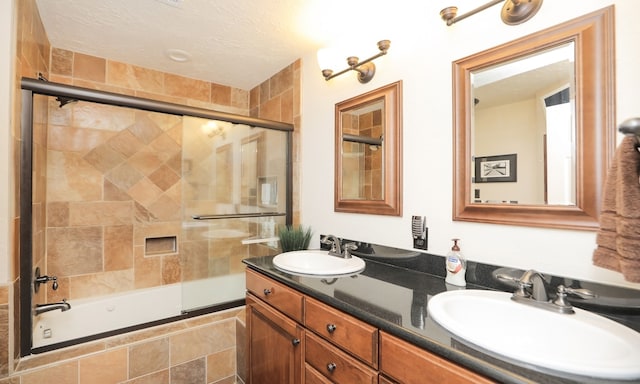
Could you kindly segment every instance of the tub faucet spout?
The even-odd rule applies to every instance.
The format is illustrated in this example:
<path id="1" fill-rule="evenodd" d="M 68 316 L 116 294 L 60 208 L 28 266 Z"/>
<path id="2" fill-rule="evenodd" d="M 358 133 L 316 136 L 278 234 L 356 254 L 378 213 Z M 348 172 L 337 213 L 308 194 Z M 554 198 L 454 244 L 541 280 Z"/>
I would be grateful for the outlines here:
<path id="1" fill-rule="evenodd" d="M 35 316 L 42 314 L 42 313 L 54 310 L 58 310 L 59 309 L 63 312 L 71 309 L 71 307 L 69 303 L 68 304 L 65 298 L 61 302 L 41 304 L 37 304 L 35 307 Z"/>

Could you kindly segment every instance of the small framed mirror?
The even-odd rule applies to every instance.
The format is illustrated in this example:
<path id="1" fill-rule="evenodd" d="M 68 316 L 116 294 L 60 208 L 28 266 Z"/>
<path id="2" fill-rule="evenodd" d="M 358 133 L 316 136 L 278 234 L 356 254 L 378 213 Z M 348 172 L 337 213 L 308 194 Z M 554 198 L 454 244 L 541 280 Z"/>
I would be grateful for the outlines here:
<path id="1" fill-rule="evenodd" d="M 402 216 L 402 175 L 401 171 L 402 147 L 402 82 L 399 81 L 336 104 L 335 111 L 335 173 L 334 208 L 335 212 L 345 212 L 384 215 Z"/>
<path id="2" fill-rule="evenodd" d="M 454 120 L 454 163 L 453 220 L 516 225 L 591 230 L 597 229 L 602 195 L 602 187 L 613 148 L 615 132 L 615 100 L 613 7 L 608 7 L 562 24 L 453 62 Z"/>

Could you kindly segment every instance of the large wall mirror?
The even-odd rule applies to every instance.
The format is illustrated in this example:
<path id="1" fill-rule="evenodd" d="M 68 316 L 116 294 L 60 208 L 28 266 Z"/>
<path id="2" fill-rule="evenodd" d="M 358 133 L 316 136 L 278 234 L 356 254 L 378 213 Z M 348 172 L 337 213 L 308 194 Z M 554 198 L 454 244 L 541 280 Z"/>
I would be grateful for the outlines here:
<path id="1" fill-rule="evenodd" d="M 614 11 L 612 6 L 579 18 L 459 60 L 453 63 L 454 119 L 454 167 L 453 220 L 532 226 L 592 230 L 597 228 L 604 179 L 613 148 L 615 134 Z"/>
<path id="2" fill-rule="evenodd" d="M 402 82 L 399 81 L 336 104 L 335 115 L 335 187 L 334 208 L 336 212 L 345 212 L 400 216 L 402 212 L 402 189 L 401 164 L 402 127 L 401 108 Z"/>

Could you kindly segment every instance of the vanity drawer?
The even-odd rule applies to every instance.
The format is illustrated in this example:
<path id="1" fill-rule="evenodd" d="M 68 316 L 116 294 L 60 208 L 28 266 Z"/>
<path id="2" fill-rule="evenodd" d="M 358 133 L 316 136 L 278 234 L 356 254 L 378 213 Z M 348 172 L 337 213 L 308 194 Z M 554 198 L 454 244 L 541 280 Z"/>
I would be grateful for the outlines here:
<path id="1" fill-rule="evenodd" d="M 307 298 L 305 304 L 305 326 L 309 329 L 347 351 L 372 367 L 377 369 L 378 363 L 378 332 L 377 328 L 367 324 L 353 317 L 338 310 L 332 308 L 314 299 Z"/>
<path id="2" fill-rule="evenodd" d="M 333 384 L 333 383 L 310 365 L 307 363 L 305 363 L 305 379 L 304 383 L 307 384 Z"/>
<path id="3" fill-rule="evenodd" d="M 246 287 L 248 291 L 298 322 L 302 322 L 303 316 L 303 308 L 304 296 L 300 293 L 286 286 L 247 268 L 246 273 Z"/>
<path id="4" fill-rule="evenodd" d="M 494 382 L 471 371 L 386 333 L 380 332 L 380 372 L 391 377 L 400 383 L 407 384 L 427 384 L 432 383 L 437 384 L 441 383 L 456 384 L 486 384 Z"/>
<path id="5" fill-rule="evenodd" d="M 378 373 L 364 364 L 360 362 L 316 335 L 309 332 L 305 334 L 305 360 L 308 365 L 312 367 L 333 383 L 340 384 L 377 384 L 378 380 Z M 324 381 L 318 381 L 320 384 Z"/>

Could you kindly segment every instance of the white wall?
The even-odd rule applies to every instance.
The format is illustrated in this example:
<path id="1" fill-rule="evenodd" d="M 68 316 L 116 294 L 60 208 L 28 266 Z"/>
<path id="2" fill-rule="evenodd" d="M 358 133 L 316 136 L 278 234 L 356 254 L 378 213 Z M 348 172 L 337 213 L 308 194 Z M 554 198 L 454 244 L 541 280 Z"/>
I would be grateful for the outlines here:
<path id="1" fill-rule="evenodd" d="M 15 9 L 13 0 L 9 1 L 0 1 L 0 157 L 0 175 L 4 175 L 4 182 L 0 188 L 0 284 L 9 282 L 10 258 L 9 252 L 11 248 L 9 244 L 10 237 L 9 232 L 11 217 L 10 211 L 9 192 L 13 186 L 11 166 L 11 146 L 12 138 L 10 133 L 12 123 L 11 114 L 13 107 L 11 101 L 13 90 L 13 79 L 14 75 L 13 66 L 15 51 L 14 13 Z"/>
<path id="2" fill-rule="evenodd" d="M 322 77 L 314 54 L 303 57 L 302 77 L 301 210 L 303 224 L 312 226 L 316 235 L 324 233 L 411 250 L 410 215 L 427 215 L 429 230 L 429 252 L 444 255 L 451 246 L 450 238 L 460 237 L 463 252 L 471 260 L 526 269 L 533 268 L 543 272 L 631 287 L 640 288 L 640 284 L 625 283 L 620 274 L 592 266 L 591 258 L 595 243 L 595 232 L 520 227 L 452 221 L 452 103 L 451 62 L 458 59 L 616 3 L 617 74 L 617 121 L 640 115 L 639 93 L 640 89 L 640 52 L 635 41 L 640 34 L 640 25 L 637 21 L 640 5 L 637 0 L 616 0 L 546 1 L 534 19 L 518 26 L 508 26 L 499 21 L 500 4 L 449 27 L 440 20 L 439 11 L 447 6 L 457 4 L 462 15 L 485 1 L 456 0 L 400 1 L 393 3 L 398 7 L 392 11 L 379 7 L 368 7 L 387 13 L 390 26 L 372 25 L 359 34 L 370 34 L 372 54 L 377 40 L 387 37 L 392 41 L 389 55 L 375 61 L 378 68 L 376 76 L 369 84 L 361 85 L 350 73 L 326 82 Z M 338 213 L 333 212 L 334 126 L 334 105 L 338 102 L 398 80 L 403 80 L 403 122 L 404 202 L 403 217 L 391 217 Z M 378 36 L 381 29 L 387 30 L 387 36 Z"/>

